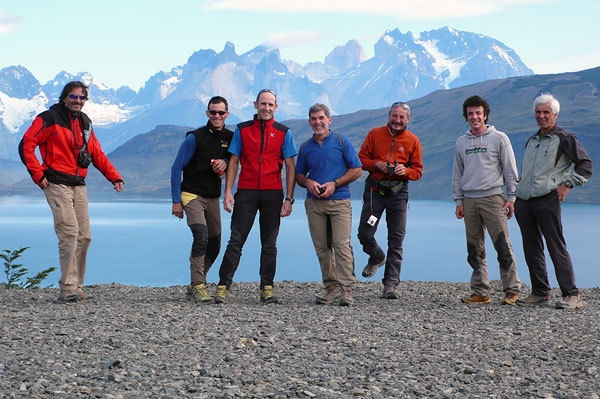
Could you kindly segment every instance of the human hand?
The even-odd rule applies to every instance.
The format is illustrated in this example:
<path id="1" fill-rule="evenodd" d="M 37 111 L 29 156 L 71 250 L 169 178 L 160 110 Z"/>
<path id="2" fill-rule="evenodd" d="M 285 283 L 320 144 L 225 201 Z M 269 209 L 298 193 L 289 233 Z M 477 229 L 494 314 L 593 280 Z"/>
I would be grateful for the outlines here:
<path id="1" fill-rule="evenodd" d="M 183 217 L 183 206 L 181 202 L 177 203 L 172 204 L 172 215 L 176 216 L 177 218 L 182 219 Z"/>

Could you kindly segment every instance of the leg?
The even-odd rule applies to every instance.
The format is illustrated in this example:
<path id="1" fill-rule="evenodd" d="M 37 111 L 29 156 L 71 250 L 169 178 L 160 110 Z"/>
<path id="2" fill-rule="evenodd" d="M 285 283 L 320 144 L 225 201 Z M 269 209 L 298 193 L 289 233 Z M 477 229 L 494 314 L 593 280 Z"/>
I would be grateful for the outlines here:
<path id="1" fill-rule="evenodd" d="M 77 247 L 75 256 L 76 256 L 78 279 L 77 291 L 81 292 L 84 285 L 87 263 L 87 253 L 92 240 L 91 235 L 87 191 L 86 186 L 74 186 L 74 207 L 78 228 Z"/>
<path id="2" fill-rule="evenodd" d="M 387 259 L 385 267 L 384 276 L 382 280 L 383 285 L 396 287 L 399 282 L 403 256 L 403 242 L 406 231 L 407 210 L 408 204 L 408 193 L 405 188 L 401 192 L 391 197 L 386 197 L 386 219 L 388 230 L 388 244 Z"/>
<path id="3" fill-rule="evenodd" d="M 485 205 L 478 202 L 482 199 L 464 198 L 463 204 L 464 208 L 464 218 L 467 246 L 467 261 L 473 270 L 470 283 L 471 290 L 477 295 L 486 297 L 490 294 L 489 276 L 486 257 L 485 244 L 485 227 L 481 212 Z"/>
<path id="4" fill-rule="evenodd" d="M 189 259 L 190 261 L 190 273 L 191 285 L 195 286 L 206 282 L 204 270 L 204 265 L 208 239 L 208 229 L 205 216 L 206 210 L 206 204 L 205 199 L 199 196 L 184 204 L 184 209 L 188 225 L 192 233 L 193 239 L 191 251 Z"/>
<path id="5" fill-rule="evenodd" d="M 235 195 L 235 203 L 231 220 L 231 235 L 220 268 L 219 273 L 220 279 L 219 284 L 228 287 L 232 284 L 234 275 L 239 265 L 243 246 L 245 243 L 252 227 L 257 211 L 257 190 L 239 190 Z"/>
<path id="6" fill-rule="evenodd" d="M 51 183 L 43 190 L 53 215 L 55 231 L 58 239 L 58 243 L 61 274 L 59 285 L 61 292 L 64 296 L 75 294 L 79 283 L 79 279 L 76 254 L 77 250 L 77 242 L 79 231 L 74 206 L 74 193 L 73 188 L 68 186 Z"/>
<path id="7" fill-rule="evenodd" d="M 480 199 L 480 213 L 483 219 L 497 254 L 497 258 L 499 266 L 500 275 L 505 293 L 513 293 L 518 294 L 520 291 L 521 283 L 517 271 L 515 258 L 509 238 L 509 233 L 506 214 L 501 210 L 505 203 L 505 199 L 503 195 L 495 195 Z"/>
<path id="8" fill-rule="evenodd" d="M 540 226 L 540 222 L 536 213 L 536 207 L 539 206 L 539 199 L 535 198 L 524 200 L 517 198 L 515 205 L 515 216 L 521 231 L 524 255 L 529 271 L 532 288 L 532 294 L 539 296 L 549 296 L 551 289 L 548 279 L 544 251 L 544 246 Z"/>
<path id="9" fill-rule="evenodd" d="M 335 274 L 340 284 L 346 287 L 355 287 L 357 280 L 354 271 L 355 266 L 354 259 L 353 250 L 351 242 L 352 216 L 351 200 L 327 200 L 320 202 L 325 202 L 330 216 L 331 226 L 331 234 L 333 242 L 333 247 L 335 255 Z"/>
<path id="10" fill-rule="evenodd" d="M 208 239 L 206 253 L 204 259 L 204 275 L 205 277 L 219 254 L 221 246 L 221 234 L 222 230 L 219 198 L 208 198 L 206 201 L 206 212 L 205 214 L 208 231 Z"/>
<path id="11" fill-rule="evenodd" d="M 580 293 L 576 285 L 573 267 L 570 255 L 567 249 L 566 242 L 564 238 L 561 217 L 561 204 L 558 198 L 556 191 L 554 191 L 544 198 L 544 205 L 538 208 L 541 230 L 547 245 L 549 255 L 552 260 L 554 266 L 556 278 L 560 288 L 562 296 L 575 296 Z"/>
<path id="12" fill-rule="evenodd" d="M 259 208 L 260 213 L 259 218 L 260 227 L 261 247 L 260 269 L 259 272 L 261 281 L 260 284 L 261 289 L 268 285 L 273 285 L 276 272 L 277 242 L 281 219 L 281 209 L 284 197 L 282 191 L 276 190 L 264 190 L 260 192 L 261 198 Z"/>
<path id="13" fill-rule="evenodd" d="M 385 256 L 385 254 L 375 239 L 375 234 L 381 219 L 381 217 L 385 208 L 383 200 L 380 194 L 365 189 L 363 196 L 363 204 L 358 229 L 358 238 L 363 250 L 369 257 L 368 264 L 375 264 L 381 262 Z M 374 216 L 378 219 L 374 226 L 369 225 L 367 222 L 370 216 Z"/>
<path id="14" fill-rule="evenodd" d="M 327 214 L 323 208 L 325 204 L 329 200 L 316 200 L 306 199 L 304 203 L 311 237 L 319 263 L 322 275 L 322 280 L 325 288 L 338 284 L 334 264 L 334 257 L 329 235 L 328 226 L 331 223 Z"/>

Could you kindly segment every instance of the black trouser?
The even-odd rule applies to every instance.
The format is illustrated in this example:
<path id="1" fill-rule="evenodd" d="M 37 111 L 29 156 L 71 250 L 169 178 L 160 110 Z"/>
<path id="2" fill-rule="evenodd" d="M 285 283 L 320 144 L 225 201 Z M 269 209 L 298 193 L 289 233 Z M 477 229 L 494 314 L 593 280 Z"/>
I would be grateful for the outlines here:
<path id="1" fill-rule="evenodd" d="M 243 247 L 252 228 L 257 212 L 260 212 L 259 219 L 261 245 L 260 268 L 260 289 L 267 285 L 273 285 L 276 269 L 276 262 L 277 250 L 276 243 L 280 225 L 281 209 L 283 202 L 283 190 L 249 190 L 243 189 L 237 191 L 234 197 L 234 206 L 231 221 L 231 234 L 219 272 L 220 280 L 218 285 L 224 285 L 228 287 L 232 284 L 234 275 L 239 265 Z"/>
<path id="2" fill-rule="evenodd" d="M 572 262 L 568 252 L 563 234 L 561 216 L 561 204 L 558 198 L 557 191 L 553 191 L 545 196 L 532 198 L 528 200 L 517 199 L 515 203 L 515 215 L 521 231 L 525 259 L 529 270 L 532 287 L 532 293 L 539 296 L 546 296 L 550 294 L 551 289 L 548 279 L 542 236 L 545 240 L 550 257 L 554 266 L 556 278 L 563 296 L 577 295 L 579 292 L 576 286 Z"/>

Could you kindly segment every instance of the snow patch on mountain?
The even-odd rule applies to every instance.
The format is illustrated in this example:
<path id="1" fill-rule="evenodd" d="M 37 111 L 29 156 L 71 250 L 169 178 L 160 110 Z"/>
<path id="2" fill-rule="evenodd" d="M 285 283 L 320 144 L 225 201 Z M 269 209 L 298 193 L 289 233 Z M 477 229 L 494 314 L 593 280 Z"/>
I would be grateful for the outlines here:
<path id="1" fill-rule="evenodd" d="M 30 99 L 26 99 L 10 97 L 0 91 L 0 114 L 2 117 L 2 123 L 12 135 L 18 133 L 22 126 L 30 123 L 36 115 L 44 111 L 48 100 L 44 93 L 39 94 Z"/>

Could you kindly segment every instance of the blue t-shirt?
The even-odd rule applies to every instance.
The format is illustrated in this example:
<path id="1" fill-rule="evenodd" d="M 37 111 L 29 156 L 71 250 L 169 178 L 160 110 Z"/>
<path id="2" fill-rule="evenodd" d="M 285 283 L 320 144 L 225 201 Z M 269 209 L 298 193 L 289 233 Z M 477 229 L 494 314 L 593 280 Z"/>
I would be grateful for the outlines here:
<path id="1" fill-rule="evenodd" d="M 363 167 L 356 151 L 349 139 L 342 135 L 336 133 L 330 132 L 321 145 L 313 138 L 311 138 L 302 144 L 299 151 L 296 166 L 296 173 L 301 174 L 321 184 L 333 181 L 343 175 L 350 169 Z M 333 194 L 326 199 L 334 200 L 349 199 L 350 195 L 349 185 L 345 185 L 337 188 Z M 307 198 L 317 198 L 310 194 L 307 190 Z"/>

